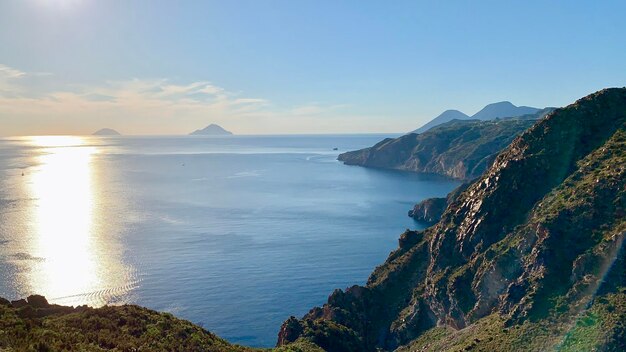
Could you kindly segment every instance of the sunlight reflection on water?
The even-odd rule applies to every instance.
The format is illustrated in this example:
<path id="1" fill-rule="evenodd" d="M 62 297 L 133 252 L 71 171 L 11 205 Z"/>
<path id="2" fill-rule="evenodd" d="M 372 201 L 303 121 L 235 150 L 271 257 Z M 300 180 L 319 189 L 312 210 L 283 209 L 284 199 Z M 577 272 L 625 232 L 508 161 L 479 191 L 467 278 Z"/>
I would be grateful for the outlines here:
<path id="1" fill-rule="evenodd" d="M 116 291 L 106 287 L 127 287 L 123 275 L 118 275 L 121 268 L 112 256 L 106 254 L 106 248 L 101 248 L 100 236 L 107 236 L 96 231 L 99 215 L 93 159 L 98 152 L 98 147 L 87 145 L 82 137 L 48 136 L 30 138 L 31 146 L 43 149 L 36 160 L 37 165 L 28 182 L 31 196 L 35 201 L 31 210 L 30 221 L 33 238 L 30 257 L 39 259 L 29 275 L 30 292 L 47 295 L 52 301 L 73 305 L 87 302 L 91 305 L 100 305 L 108 303 L 111 299 L 110 294 Z"/>

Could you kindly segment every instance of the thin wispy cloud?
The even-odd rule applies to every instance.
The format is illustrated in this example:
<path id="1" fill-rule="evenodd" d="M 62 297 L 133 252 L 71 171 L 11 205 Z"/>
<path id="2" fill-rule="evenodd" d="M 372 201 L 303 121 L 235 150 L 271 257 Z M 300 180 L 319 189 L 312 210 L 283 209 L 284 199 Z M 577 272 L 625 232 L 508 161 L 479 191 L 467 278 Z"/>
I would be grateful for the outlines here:
<path id="1" fill-rule="evenodd" d="M 234 130 L 252 133 L 271 133 L 271 126 L 297 126 L 303 122 L 311 123 L 312 119 L 325 113 L 333 113 L 342 108 L 342 105 L 328 105 L 313 103 L 292 107 L 280 107 L 264 98 L 247 96 L 240 92 L 232 92 L 209 81 L 185 83 L 174 82 L 168 79 L 134 79 L 110 81 L 95 85 L 75 85 L 47 84 L 57 89 L 33 93 L 32 81 L 24 79 L 31 74 L 6 65 L 0 65 L 0 120 L 12 122 L 13 130 L 4 134 L 41 134 L 53 127 L 65 127 L 66 133 L 85 133 L 104 126 L 114 127 L 137 134 L 145 133 L 152 134 L 183 133 L 210 123 L 220 123 Z M 51 75 L 42 79 L 54 80 L 55 76 Z"/>
<path id="2" fill-rule="evenodd" d="M 0 79 L 5 78 L 5 79 L 10 78 L 17 78 L 25 75 L 26 73 L 22 71 L 16 69 L 2 64 L 0 64 Z"/>

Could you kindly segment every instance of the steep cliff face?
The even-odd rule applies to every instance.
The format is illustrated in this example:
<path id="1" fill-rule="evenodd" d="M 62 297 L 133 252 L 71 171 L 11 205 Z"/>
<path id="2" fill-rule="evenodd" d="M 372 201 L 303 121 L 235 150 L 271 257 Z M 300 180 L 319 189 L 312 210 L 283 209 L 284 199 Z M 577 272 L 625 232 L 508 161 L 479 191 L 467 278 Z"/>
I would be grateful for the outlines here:
<path id="1" fill-rule="evenodd" d="M 420 222 L 427 223 L 427 224 L 434 223 L 438 221 L 448 205 L 447 198 L 428 198 L 415 205 L 412 210 L 408 211 L 408 216 L 411 217 Z"/>
<path id="2" fill-rule="evenodd" d="M 341 154 L 337 159 L 349 165 L 357 165 L 369 167 L 385 168 L 426 173 L 436 173 L 454 178 L 467 180 L 472 179 L 480 175 L 490 166 L 498 152 L 504 148 L 517 136 L 534 124 L 537 120 L 525 118 L 516 118 L 490 121 L 466 120 L 455 120 L 435 127 L 421 134 L 409 134 L 393 139 L 385 139 L 372 147 Z"/>
<path id="3" fill-rule="evenodd" d="M 393 349 L 405 345 L 417 350 L 438 346 L 440 350 L 496 346 L 499 350 L 514 349 L 525 350 L 548 349 L 566 345 L 576 334 L 577 322 L 593 313 L 602 322 L 587 343 L 610 351 L 623 344 L 625 305 L 616 303 L 626 298 L 626 279 L 623 244 L 626 228 L 626 88 L 604 90 L 586 97 L 567 107 L 554 111 L 516 139 L 497 157 L 490 168 L 450 204 L 437 224 L 421 232 L 406 231 L 400 238 L 399 248 L 371 275 L 366 286 L 335 291 L 323 307 L 313 309 L 302 320 L 290 319 L 290 328 L 298 334 L 285 335 L 281 329 L 281 343 L 285 344 L 297 338 L 309 340 L 330 351 Z"/>
<path id="4" fill-rule="evenodd" d="M 408 212 L 408 216 L 413 218 L 418 221 L 428 224 L 433 224 L 439 221 L 446 209 L 448 205 L 455 201 L 461 193 L 471 185 L 471 181 L 462 184 L 452 191 L 444 198 L 428 198 L 418 203 Z"/>

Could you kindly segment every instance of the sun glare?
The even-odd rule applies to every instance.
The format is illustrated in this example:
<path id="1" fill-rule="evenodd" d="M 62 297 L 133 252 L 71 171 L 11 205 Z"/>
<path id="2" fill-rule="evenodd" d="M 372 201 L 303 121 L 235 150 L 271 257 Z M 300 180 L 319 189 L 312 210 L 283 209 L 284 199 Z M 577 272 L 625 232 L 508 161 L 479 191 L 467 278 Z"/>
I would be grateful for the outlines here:
<path id="1" fill-rule="evenodd" d="M 75 136 L 34 136 L 32 137 L 28 137 L 28 141 L 31 146 L 43 148 L 64 147 L 77 147 L 85 145 L 85 141 L 83 138 Z"/>
<path id="2" fill-rule="evenodd" d="M 97 263 L 92 253 L 95 245 L 93 241 L 93 218 L 94 198 L 92 188 L 91 158 L 96 151 L 95 147 L 84 146 L 84 140 L 78 137 L 32 137 L 32 146 L 44 148 L 45 152 L 40 155 L 36 172 L 31 177 L 31 193 L 36 202 L 33 217 L 35 238 L 33 254 L 42 260 L 42 267 L 33 277 L 32 285 L 35 292 L 45 293 L 50 297 L 62 297 L 92 290 L 99 286 Z"/>

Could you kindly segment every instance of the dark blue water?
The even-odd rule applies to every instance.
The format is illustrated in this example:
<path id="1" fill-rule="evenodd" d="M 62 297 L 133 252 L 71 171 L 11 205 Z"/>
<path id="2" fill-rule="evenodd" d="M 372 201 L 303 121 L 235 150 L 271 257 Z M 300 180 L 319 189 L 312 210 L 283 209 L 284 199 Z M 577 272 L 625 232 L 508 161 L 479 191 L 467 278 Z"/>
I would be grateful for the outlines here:
<path id="1" fill-rule="evenodd" d="M 405 214 L 417 200 L 449 193 L 458 183 L 436 177 L 342 165 L 335 159 L 340 152 L 369 146 L 387 136 L 377 135 L 340 135 L 332 136 L 147 137 L 89 138 L 61 143 L 28 139 L 0 139 L 0 173 L 3 182 L 0 191 L 0 253 L 2 257 L 0 296 L 15 298 L 37 291 L 62 304 L 107 304 L 132 303 L 170 312 L 200 325 L 235 343 L 264 347 L 274 345 L 280 324 L 291 315 L 301 316 L 314 306 L 323 304 L 331 290 L 365 283 L 370 272 L 396 247 L 399 234 L 406 229 L 420 226 Z M 82 211 L 91 220 L 79 226 L 67 227 Z M 64 186 L 73 201 L 45 190 Z M 44 180 L 59 177 L 51 186 Z M 32 223 L 50 224 L 33 228 Z M 58 212 L 52 219 L 45 213 Z"/>

